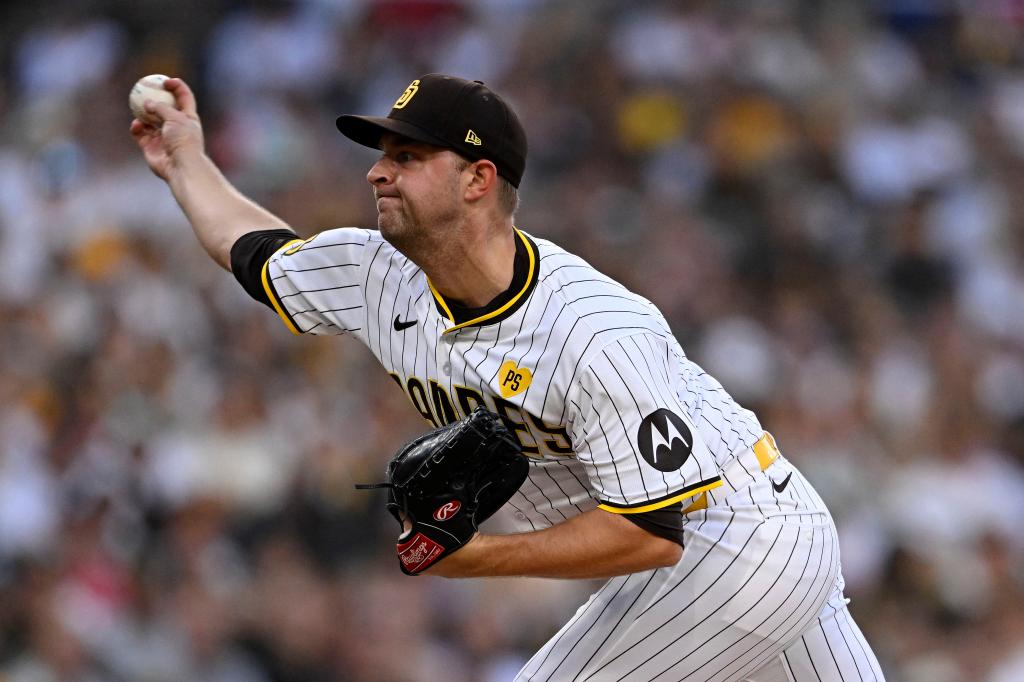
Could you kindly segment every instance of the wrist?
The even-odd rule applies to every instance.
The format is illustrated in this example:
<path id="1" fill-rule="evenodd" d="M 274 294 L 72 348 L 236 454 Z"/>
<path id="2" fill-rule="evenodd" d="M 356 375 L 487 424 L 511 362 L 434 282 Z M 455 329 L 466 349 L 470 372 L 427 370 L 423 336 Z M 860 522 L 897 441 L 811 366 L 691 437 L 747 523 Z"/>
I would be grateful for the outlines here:
<path id="1" fill-rule="evenodd" d="M 203 165 L 212 164 L 212 160 L 207 155 L 201 144 L 194 144 L 180 147 L 174 151 L 170 158 L 172 171 L 187 172 L 196 166 Z"/>
<path id="2" fill-rule="evenodd" d="M 177 149 L 171 157 L 167 169 L 167 180 L 175 197 L 180 201 L 206 188 L 214 186 L 221 175 L 213 161 L 207 155 L 201 146 L 192 146 Z M 184 207 L 187 215 L 191 214 L 188 207 Z"/>
<path id="3" fill-rule="evenodd" d="M 467 578 L 483 576 L 481 558 L 486 555 L 486 546 L 488 537 L 477 533 L 464 545 L 424 572 L 427 575 L 450 578 Z"/>

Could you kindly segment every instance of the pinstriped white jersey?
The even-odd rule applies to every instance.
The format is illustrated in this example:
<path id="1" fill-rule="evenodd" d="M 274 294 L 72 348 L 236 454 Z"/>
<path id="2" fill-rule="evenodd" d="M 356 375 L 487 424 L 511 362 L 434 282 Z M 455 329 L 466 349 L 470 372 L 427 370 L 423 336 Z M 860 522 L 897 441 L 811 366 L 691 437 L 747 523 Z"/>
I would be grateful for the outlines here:
<path id="1" fill-rule="evenodd" d="M 499 415 L 532 458 L 529 478 L 510 502 L 525 527 L 546 527 L 597 506 L 618 513 L 643 512 L 682 502 L 721 484 L 720 470 L 735 454 L 750 447 L 764 434 L 754 414 L 738 406 L 716 380 L 687 359 L 656 306 L 554 244 L 517 231 L 517 249 L 523 275 L 502 301 L 468 320 L 452 312 L 457 308 L 432 287 L 423 271 L 374 231 L 344 227 L 284 245 L 263 265 L 263 284 L 273 306 L 293 333 L 351 334 L 364 343 L 388 371 L 426 421 L 436 427 L 463 417 L 481 403 Z"/>

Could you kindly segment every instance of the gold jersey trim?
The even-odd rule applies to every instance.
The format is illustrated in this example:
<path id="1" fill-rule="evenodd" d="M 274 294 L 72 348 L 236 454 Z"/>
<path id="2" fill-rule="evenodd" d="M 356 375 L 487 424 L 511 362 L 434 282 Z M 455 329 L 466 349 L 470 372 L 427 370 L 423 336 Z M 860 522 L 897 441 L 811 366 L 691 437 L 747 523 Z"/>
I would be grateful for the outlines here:
<path id="1" fill-rule="evenodd" d="M 721 477 L 716 477 L 707 481 L 703 481 L 688 487 L 677 493 L 673 493 L 669 497 L 653 501 L 640 506 L 632 506 L 618 505 L 611 503 L 600 503 L 598 507 L 607 511 L 620 514 L 630 514 L 656 510 L 709 491 L 722 485 Z M 763 436 L 751 447 L 762 471 L 766 470 L 780 455 L 779 451 L 773 436 L 766 431 Z M 705 493 L 682 512 L 685 513 L 707 508 L 707 499 Z"/>
<path id="2" fill-rule="evenodd" d="M 520 230 L 514 228 L 515 233 L 525 246 L 528 254 L 529 262 L 526 280 L 521 290 L 507 302 L 500 307 L 483 315 L 445 329 L 444 334 L 470 326 L 477 325 L 499 316 L 520 303 L 533 284 L 537 270 L 537 254 L 530 242 Z M 434 298 L 449 320 L 454 321 L 454 316 L 444 298 L 427 277 L 429 288 Z"/>
<path id="3" fill-rule="evenodd" d="M 264 289 L 273 307 L 288 329 L 295 335 L 302 335 L 281 303 L 270 281 L 268 274 L 268 268 L 270 260 L 275 255 L 283 250 L 286 250 L 296 244 L 303 244 L 305 240 L 297 239 L 293 239 L 284 244 L 267 259 L 261 271 L 261 278 Z"/>
<path id="4" fill-rule="evenodd" d="M 699 482 L 665 498 L 638 506 L 625 506 L 606 502 L 598 505 L 599 508 L 609 512 L 620 514 L 634 514 L 657 510 L 721 486 L 723 481 L 718 477 L 712 479 Z"/>

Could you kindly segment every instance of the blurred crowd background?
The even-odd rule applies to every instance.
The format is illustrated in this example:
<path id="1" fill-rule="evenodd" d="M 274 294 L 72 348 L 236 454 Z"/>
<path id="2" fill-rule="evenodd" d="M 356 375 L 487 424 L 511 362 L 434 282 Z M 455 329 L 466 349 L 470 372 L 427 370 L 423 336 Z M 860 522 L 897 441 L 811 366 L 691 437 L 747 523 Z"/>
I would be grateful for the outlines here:
<path id="1" fill-rule="evenodd" d="M 426 427 L 366 350 L 350 339 L 296 338 L 205 256 L 165 186 L 148 171 L 128 135 L 127 91 L 145 73 L 181 75 L 196 89 L 210 154 L 241 189 L 283 217 L 303 236 L 338 225 L 375 226 L 375 210 L 364 175 L 375 155 L 338 135 L 333 119 L 343 111 L 383 115 L 412 78 L 435 70 L 487 81 L 517 107 L 531 140 L 518 226 L 573 250 L 660 305 L 689 355 L 757 414 L 830 503 L 839 526 L 851 607 L 893 682 L 1018 682 L 1024 679 L 1024 6 L 1020 0 L 644 1 L 578 0 L 83 0 L 3 4 L 0 19 L 0 681 L 504 681 L 569 617 L 595 584 L 536 580 L 452 581 L 401 576 L 392 552 L 396 529 L 378 494 L 354 492 L 352 483 L 377 481 L 392 450 Z"/>

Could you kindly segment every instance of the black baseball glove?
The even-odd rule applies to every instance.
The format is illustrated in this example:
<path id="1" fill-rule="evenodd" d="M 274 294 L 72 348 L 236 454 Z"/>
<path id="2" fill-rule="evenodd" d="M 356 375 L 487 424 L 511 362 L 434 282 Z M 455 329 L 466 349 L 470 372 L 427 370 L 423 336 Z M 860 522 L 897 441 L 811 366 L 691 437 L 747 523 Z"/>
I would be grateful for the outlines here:
<path id="1" fill-rule="evenodd" d="M 397 546 L 401 570 L 409 575 L 417 574 L 463 546 L 476 534 L 478 526 L 508 501 L 527 478 L 529 464 L 518 443 L 497 416 L 479 406 L 468 417 L 420 436 L 403 447 L 387 465 L 387 483 L 355 486 L 360 489 L 389 488 L 387 508 L 404 528 L 403 520 L 411 521 L 411 528 L 400 535 Z"/>

